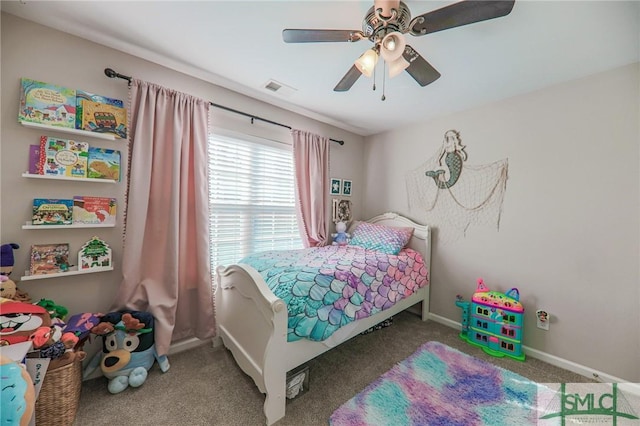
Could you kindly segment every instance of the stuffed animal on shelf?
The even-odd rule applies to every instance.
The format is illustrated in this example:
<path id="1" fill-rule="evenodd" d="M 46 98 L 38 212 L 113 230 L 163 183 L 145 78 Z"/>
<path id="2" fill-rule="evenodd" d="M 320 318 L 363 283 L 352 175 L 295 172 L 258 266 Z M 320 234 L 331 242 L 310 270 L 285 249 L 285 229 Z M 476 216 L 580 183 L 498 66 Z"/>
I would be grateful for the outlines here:
<path id="1" fill-rule="evenodd" d="M 336 231 L 338 232 L 332 234 L 333 240 L 333 245 L 346 245 L 348 242 L 349 237 L 350 239 L 350 234 L 346 232 L 347 227 L 345 223 L 341 221 L 336 223 Z"/>
<path id="2" fill-rule="evenodd" d="M 103 375 L 109 379 L 108 389 L 113 395 L 122 392 L 129 386 L 134 387 L 140 387 L 146 380 L 148 371 L 157 360 L 162 372 L 168 371 L 170 366 L 167 356 L 158 356 L 155 348 L 153 324 L 154 320 L 153 316 L 146 312 L 124 310 L 110 313 L 103 316 L 100 323 L 92 329 L 92 333 L 103 337 L 103 346 L 102 351 L 97 353 L 84 370 L 84 379 L 92 374 L 99 365 Z"/>

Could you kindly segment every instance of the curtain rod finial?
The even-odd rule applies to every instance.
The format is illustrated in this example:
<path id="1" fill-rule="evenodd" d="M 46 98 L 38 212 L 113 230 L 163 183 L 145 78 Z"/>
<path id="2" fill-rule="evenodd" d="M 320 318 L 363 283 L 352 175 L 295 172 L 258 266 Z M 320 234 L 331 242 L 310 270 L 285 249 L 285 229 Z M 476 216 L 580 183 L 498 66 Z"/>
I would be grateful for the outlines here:
<path id="1" fill-rule="evenodd" d="M 110 78 L 116 78 L 117 76 L 117 74 L 113 69 L 109 68 L 105 68 L 104 71 L 105 75 Z"/>

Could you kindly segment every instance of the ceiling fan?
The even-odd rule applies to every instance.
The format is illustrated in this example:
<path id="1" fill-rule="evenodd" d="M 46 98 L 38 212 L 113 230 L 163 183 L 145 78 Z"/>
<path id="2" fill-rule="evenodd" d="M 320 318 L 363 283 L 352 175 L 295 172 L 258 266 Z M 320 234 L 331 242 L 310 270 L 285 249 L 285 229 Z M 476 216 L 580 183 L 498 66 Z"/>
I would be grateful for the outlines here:
<path id="1" fill-rule="evenodd" d="M 348 91 L 362 74 L 370 78 L 379 56 L 382 56 L 389 69 L 389 74 L 391 78 L 405 70 L 421 86 L 425 86 L 440 78 L 440 73 L 432 66 L 414 49 L 404 40 L 404 34 L 408 33 L 414 36 L 420 36 L 452 28 L 509 15 L 516 0 L 464 0 L 412 18 L 409 8 L 404 2 L 397 0 L 375 0 L 374 5 L 368 11 L 362 22 L 362 30 L 306 29 L 283 29 L 283 42 L 290 43 L 334 42 L 354 42 L 367 39 L 373 43 L 373 47 L 362 54 L 335 87 L 334 91 Z"/>

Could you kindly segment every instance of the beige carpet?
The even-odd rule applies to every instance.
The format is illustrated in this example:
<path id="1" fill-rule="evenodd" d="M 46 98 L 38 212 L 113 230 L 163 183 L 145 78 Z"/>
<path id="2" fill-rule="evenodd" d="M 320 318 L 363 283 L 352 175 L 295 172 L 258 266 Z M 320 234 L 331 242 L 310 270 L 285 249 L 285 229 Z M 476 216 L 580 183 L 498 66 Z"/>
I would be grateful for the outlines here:
<path id="1" fill-rule="evenodd" d="M 266 424 L 262 410 L 264 395 L 259 392 L 251 379 L 241 371 L 227 350 L 204 345 L 195 349 L 170 356 L 171 369 L 163 374 L 155 364 L 144 385 L 136 389 L 130 388 L 114 396 L 108 392 L 106 378 L 95 379 L 83 383 L 78 415 L 75 422 L 76 426 L 153 425 L 233 425 L 249 426 Z M 460 340 L 456 330 L 431 321 L 424 323 L 414 314 L 402 313 L 395 317 L 392 326 L 353 339 L 309 362 L 310 372 L 309 391 L 287 402 L 286 415 L 277 426 L 326 425 L 329 417 L 334 410 L 395 364 L 410 355 L 422 344 L 428 341 L 437 341 L 515 372 L 540 383 L 585 382 L 589 379 L 531 358 L 523 362 L 505 358 L 494 358 Z"/>

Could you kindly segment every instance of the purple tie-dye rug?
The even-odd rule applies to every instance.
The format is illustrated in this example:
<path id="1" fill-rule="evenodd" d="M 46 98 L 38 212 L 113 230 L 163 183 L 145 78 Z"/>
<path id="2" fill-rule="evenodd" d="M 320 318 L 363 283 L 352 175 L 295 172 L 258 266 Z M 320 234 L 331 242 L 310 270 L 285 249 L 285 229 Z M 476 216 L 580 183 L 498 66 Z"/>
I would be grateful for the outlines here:
<path id="1" fill-rule="evenodd" d="M 353 426 L 458 425 L 463 426 L 486 425 L 536 425 L 538 416 L 536 405 L 538 384 L 514 373 L 470 356 L 438 342 L 427 342 L 412 355 L 389 370 L 336 410 L 328 420 L 331 426 Z"/>

